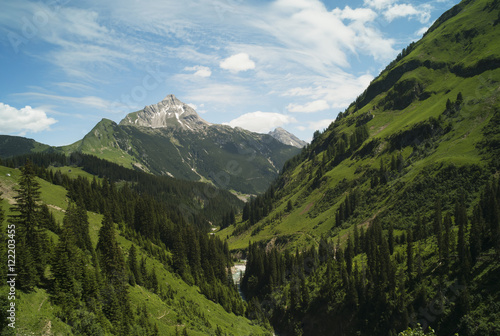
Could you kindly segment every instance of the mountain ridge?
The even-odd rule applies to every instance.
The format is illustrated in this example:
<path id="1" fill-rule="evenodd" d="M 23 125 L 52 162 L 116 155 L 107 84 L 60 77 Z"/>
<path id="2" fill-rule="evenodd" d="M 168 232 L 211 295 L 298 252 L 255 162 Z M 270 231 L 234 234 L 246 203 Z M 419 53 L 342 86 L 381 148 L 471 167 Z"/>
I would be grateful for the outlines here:
<path id="1" fill-rule="evenodd" d="M 69 146 L 63 147 L 64 152 L 81 151 L 131 168 L 138 169 L 157 175 L 166 175 L 176 178 L 211 183 L 218 187 L 246 194 L 257 194 L 265 190 L 270 182 L 275 178 L 285 162 L 300 151 L 299 148 L 282 143 L 269 135 L 256 133 L 240 128 L 233 128 L 227 125 L 212 124 L 199 117 L 195 110 L 172 95 L 168 95 L 165 99 L 156 104 L 150 105 L 139 111 L 130 113 L 118 124 L 108 119 L 103 119 L 81 140 Z"/>

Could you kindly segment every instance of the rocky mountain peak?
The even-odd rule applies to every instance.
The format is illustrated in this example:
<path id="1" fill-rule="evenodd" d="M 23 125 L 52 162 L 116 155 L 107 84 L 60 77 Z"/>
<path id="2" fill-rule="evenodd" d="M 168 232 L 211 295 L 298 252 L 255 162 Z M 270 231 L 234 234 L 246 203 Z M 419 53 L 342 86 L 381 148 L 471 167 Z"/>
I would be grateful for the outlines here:
<path id="1" fill-rule="evenodd" d="M 270 131 L 268 134 L 277 140 L 283 143 L 284 144 L 292 146 L 299 148 L 301 148 L 307 145 L 307 142 L 304 141 L 300 139 L 293 134 L 280 127 L 279 127 L 274 130 L 275 131 Z"/>
<path id="2" fill-rule="evenodd" d="M 172 94 L 165 97 L 162 101 L 155 104 L 144 107 L 144 109 L 127 115 L 120 123 L 120 125 L 129 125 L 156 128 L 163 128 L 167 127 L 178 128 L 194 131 L 203 128 L 211 124 L 201 118 L 193 108 L 179 100 Z"/>

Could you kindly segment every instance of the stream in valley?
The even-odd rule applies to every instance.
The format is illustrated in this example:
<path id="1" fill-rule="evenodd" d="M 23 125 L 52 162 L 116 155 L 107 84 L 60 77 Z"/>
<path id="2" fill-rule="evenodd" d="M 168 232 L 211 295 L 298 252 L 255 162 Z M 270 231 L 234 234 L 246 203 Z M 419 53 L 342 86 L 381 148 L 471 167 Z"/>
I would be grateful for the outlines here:
<path id="1" fill-rule="evenodd" d="M 239 262 L 234 265 L 231 269 L 232 274 L 234 283 L 238 286 L 237 287 L 238 291 L 243 300 L 245 300 L 244 294 L 242 292 L 240 287 L 240 283 L 246 269 L 246 260 L 240 260 Z"/>

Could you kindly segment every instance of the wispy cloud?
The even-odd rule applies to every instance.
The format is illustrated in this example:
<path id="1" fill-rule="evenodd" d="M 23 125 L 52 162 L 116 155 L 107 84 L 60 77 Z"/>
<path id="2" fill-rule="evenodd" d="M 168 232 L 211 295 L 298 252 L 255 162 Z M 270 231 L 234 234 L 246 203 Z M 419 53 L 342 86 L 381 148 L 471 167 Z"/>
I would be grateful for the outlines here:
<path id="1" fill-rule="evenodd" d="M 325 110 L 329 108 L 330 107 L 328 103 L 324 100 L 318 100 L 303 104 L 305 105 L 293 104 L 292 103 L 287 106 L 288 111 L 293 112 L 311 113 Z"/>
<path id="2" fill-rule="evenodd" d="M 64 102 L 77 105 L 82 105 L 100 109 L 108 111 L 112 107 L 116 107 L 116 103 L 94 96 L 75 97 L 56 95 L 37 92 L 27 92 L 25 93 L 20 93 L 16 94 L 17 96 L 36 97 L 49 100 L 56 101 Z"/>
<path id="3" fill-rule="evenodd" d="M 204 86 L 187 88 L 187 93 L 183 98 L 186 102 L 201 103 L 205 103 L 221 104 L 229 106 L 240 106 L 249 102 L 252 98 L 251 91 L 244 86 L 236 85 L 213 83 Z"/>

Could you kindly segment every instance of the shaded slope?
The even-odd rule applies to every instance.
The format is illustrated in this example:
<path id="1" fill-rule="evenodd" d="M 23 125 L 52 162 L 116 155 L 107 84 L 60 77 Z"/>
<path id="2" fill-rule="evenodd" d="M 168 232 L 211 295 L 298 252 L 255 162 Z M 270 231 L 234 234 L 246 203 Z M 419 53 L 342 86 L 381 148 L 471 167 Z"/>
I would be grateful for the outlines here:
<path id="1" fill-rule="evenodd" d="M 109 120 L 104 119 L 87 135 L 79 142 L 65 149 L 69 151 L 79 151 L 97 156 L 114 162 L 158 175 L 166 175 L 177 178 L 198 181 L 209 182 L 223 189 L 231 189 L 245 193 L 255 194 L 265 190 L 271 181 L 276 177 L 284 162 L 298 152 L 297 148 L 283 144 L 268 135 L 264 135 L 220 125 L 211 125 L 195 132 L 174 127 L 160 127 L 156 128 L 140 126 L 119 125 Z"/>

